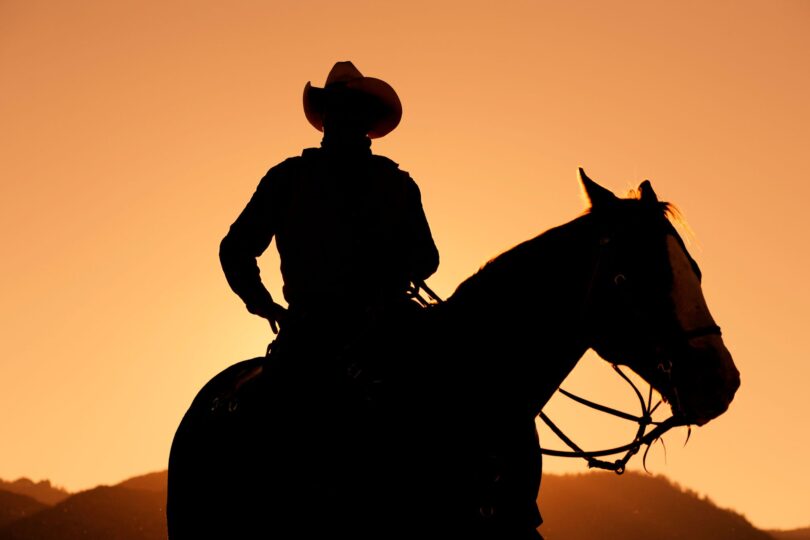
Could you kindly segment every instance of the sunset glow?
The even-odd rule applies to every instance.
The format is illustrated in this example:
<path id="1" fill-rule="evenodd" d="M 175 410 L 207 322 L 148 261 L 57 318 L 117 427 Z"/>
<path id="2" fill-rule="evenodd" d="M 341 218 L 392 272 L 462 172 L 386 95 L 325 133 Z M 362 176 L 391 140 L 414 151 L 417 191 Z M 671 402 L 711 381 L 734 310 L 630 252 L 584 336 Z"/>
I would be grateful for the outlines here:
<path id="1" fill-rule="evenodd" d="M 685 238 L 703 273 L 703 292 L 743 378 L 730 412 L 694 432 L 684 448 L 685 430 L 667 435 L 667 455 L 654 447 L 647 468 L 741 513 L 760 528 L 810 526 L 810 468 L 807 464 L 810 364 L 804 339 L 810 326 L 810 256 L 806 207 L 810 192 L 806 160 L 810 146 L 810 3 L 799 0 L 651 2 L 456 1 L 444 2 L 221 2 L 57 2 L 6 0 L 0 2 L 0 164 L 0 242 L 5 252 L 0 270 L 0 344 L 0 478 L 33 477 L 78 490 L 165 468 L 174 430 L 196 392 L 212 376 L 233 362 L 262 355 L 272 336 L 267 322 L 249 314 L 224 280 L 217 256 L 218 244 L 268 168 L 319 143 L 321 135 L 305 119 L 300 98 L 307 80 L 320 87 L 335 60 L 351 60 L 364 74 L 390 82 L 403 101 L 403 120 L 396 130 L 373 143 L 372 150 L 399 163 L 418 183 L 442 263 L 430 286 L 444 297 L 488 259 L 524 240 L 579 216 L 585 209 L 577 182 L 577 167 L 619 195 L 650 179 L 659 197 L 678 206 L 695 237 Z M 545 411 L 585 446 L 621 445 L 632 428 L 554 397 Z M 605 363 L 589 352 L 563 387 L 632 411 L 635 398 Z M 265 282 L 276 299 L 282 299 L 278 257 L 272 246 L 260 260 Z M 544 472 L 584 471 L 584 462 L 546 458 Z M 562 446 L 548 430 L 540 429 L 542 444 Z"/>

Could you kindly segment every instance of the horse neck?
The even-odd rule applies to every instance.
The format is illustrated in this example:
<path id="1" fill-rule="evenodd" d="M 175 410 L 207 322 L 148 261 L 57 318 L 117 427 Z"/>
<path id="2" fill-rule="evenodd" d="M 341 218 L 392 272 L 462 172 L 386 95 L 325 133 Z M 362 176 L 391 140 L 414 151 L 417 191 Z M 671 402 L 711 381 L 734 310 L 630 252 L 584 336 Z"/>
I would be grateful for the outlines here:
<path id="1" fill-rule="evenodd" d="M 448 300 L 448 307 L 453 310 L 460 341 L 468 345 L 463 354 L 477 362 L 486 377 L 496 372 L 523 386 L 534 410 L 538 412 L 573 368 L 588 346 L 584 325 L 585 308 L 589 294 L 598 251 L 595 228 L 588 214 L 565 225 L 555 228 L 500 255 L 463 283 Z"/>

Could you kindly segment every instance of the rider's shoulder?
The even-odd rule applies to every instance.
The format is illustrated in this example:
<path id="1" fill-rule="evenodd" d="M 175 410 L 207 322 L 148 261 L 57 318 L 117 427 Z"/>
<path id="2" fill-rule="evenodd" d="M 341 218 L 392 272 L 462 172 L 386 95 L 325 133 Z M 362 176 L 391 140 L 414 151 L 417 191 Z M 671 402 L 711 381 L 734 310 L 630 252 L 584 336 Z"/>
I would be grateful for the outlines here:
<path id="1" fill-rule="evenodd" d="M 323 153 L 323 149 L 318 147 L 309 147 L 311 148 L 306 148 L 302 151 L 301 156 L 297 156 L 301 161 L 316 159 L 320 159 Z"/>
<path id="2" fill-rule="evenodd" d="M 378 166 L 396 170 L 402 170 L 399 168 L 399 164 L 386 156 L 376 154 L 372 154 L 371 159 L 374 164 Z"/>
<path id="3" fill-rule="evenodd" d="M 305 157 L 301 156 L 294 156 L 286 159 L 270 168 L 261 180 L 260 186 L 268 188 L 272 186 L 277 186 L 287 184 L 300 173 L 299 172 L 304 166 Z"/>
<path id="4" fill-rule="evenodd" d="M 412 178 L 408 172 L 400 168 L 399 164 L 391 159 L 385 156 L 374 154 L 371 158 L 372 163 L 381 171 L 386 173 L 393 178 L 398 179 L 409 184 L 413 182 Z"/>
<path id="5" fill-rule="evenodd" d="M 294 171 L 302 167 L 306 158 L 304 155 L 290 157 L 275 165 L 270 169 L 267 174 L 280 174 Z"/>

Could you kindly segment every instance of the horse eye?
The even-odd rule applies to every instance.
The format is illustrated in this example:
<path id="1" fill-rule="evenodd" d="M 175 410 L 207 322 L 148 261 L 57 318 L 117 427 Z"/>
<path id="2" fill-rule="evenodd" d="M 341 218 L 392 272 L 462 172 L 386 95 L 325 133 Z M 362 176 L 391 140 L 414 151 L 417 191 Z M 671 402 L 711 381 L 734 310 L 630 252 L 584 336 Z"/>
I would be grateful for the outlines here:
<path id="1" fill-rule="evenodd" d="M 627 280 L 626 276 L 625 275 L 620 273 L 621 274 L 617 274 L 614 278 L 614 283 L 616 286 L 620 286 L 624 284 Z"/>

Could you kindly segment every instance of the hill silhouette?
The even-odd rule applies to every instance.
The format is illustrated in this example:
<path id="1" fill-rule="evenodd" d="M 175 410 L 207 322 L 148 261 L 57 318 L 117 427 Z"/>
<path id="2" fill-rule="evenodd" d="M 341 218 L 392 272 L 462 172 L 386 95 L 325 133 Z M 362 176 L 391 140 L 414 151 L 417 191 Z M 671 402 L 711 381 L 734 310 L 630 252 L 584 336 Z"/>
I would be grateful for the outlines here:
<path id="1" fill-rule="evenodd" d="M 650 540 L 688 539 L 693 540 L 774 540 L 771 535 L 754 527 L 742 515 L 719 508 L 707 499 L 680 488 L 663 477 L 628 472 L 621 477 L 612 473 L 588 473 L 590 474 L 565 476 L 545 475 L 541 489 L 539 503 L 545 521 L 540 530 L 547 540 Z"/>
<path id="2" fill-rule="evenodd" d="M 8 482 L 0 479 L 0 490 L 27 496 L 47 505 L 54 505 L 64 500 L 70 496 L 68 492 L 62 488 L 53 486 L 50 481 L 46 480 L 35 482 L 27 478 L 21 478 L 12 482 Z"/>
<path id="3" fill-rule="evenodd" d="M 168 480 L 168 472 L 164 470 L 134 477 L 117 484 L 117 487 L 120 487 L 130 489 L 137 489 L 156 492 L 164 492 L 167 490 Z"/>
<path id="4" fill-rule="evenodd" d="M 166 493 L 118 487 L 101 486 L 90 490 L 78 493 L 56 505 L 14 522 L 0 529 L 0 540 L 72 540 L 76 539 L 91 540 L 166 540 L 165 505 Z"/>
<path id="5" fill-rule="evenodd" d="M 810 527 L 805 528 L 787 531 L 780 530 L 776 530 L 768 531 L 775 539 L 780 540 L 810 540 Z"/>
<path id="6" fill-rule="evenodd" d="M 540 530 L 547 540 L 658 540 L 680 539 L 701 540 L 810 540 L 810 529 L 791 531 L 762 531 L 755 528 L 741 515 L 718 507 L 709 500 L 677 486 L 663 477 L 632 473 L 619 477 L 613 473 L 591 473 L 577 475 L 544 475 L 539 501 L 545 522 Z M 0 492 L 0 540 L 166 540 L 165 510 L 167 471 L 160 471 L 132 478 L 113 486 L 102 486 L 75 494 L 51 507 L 23 495 Z"/>
<path id="7" fill-rule="evenodd" d="M 4 491 L 0 491 L 0 529 L 5 526 L 13 522 L 34 514 L 48 507 L 41 502 L 25 495 Z"/>

